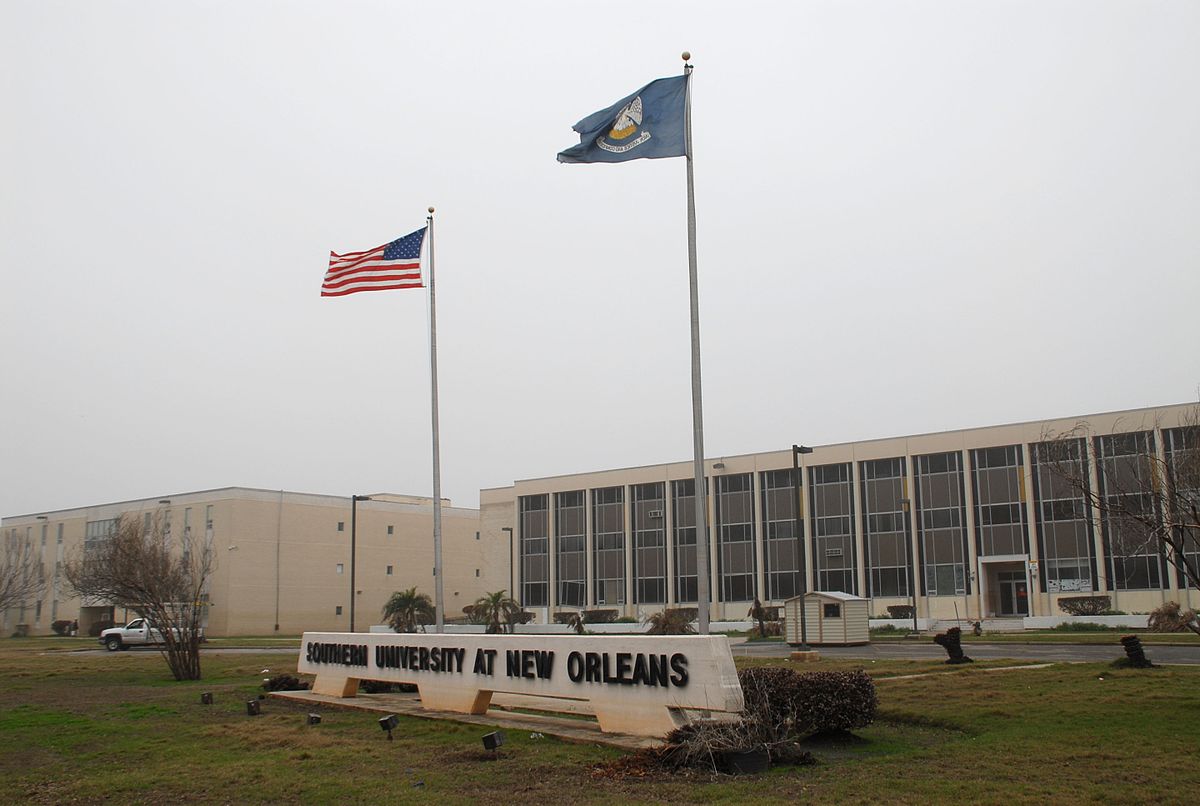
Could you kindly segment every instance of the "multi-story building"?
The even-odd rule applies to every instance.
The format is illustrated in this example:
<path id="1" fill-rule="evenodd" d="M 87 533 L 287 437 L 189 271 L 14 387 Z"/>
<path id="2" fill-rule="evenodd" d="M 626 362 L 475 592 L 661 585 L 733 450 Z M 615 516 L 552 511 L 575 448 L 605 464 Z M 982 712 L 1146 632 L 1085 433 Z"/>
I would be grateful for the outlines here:
<path id="1" fill-rule="evenodd" d="M 1115 496 L 1124 456 L 1144 451 L 1165 460 L 1197 441 L 1193 404 L 814 447 L 803 459 L 799 480 L 794 477 L 791 450 L 711 458 L 705 461 L 712 617 L 742 619 L 754 597 L 775 605 L 801 591 L 801 573 L 809 590 L 841 591 L 870 598 L 872 614 L 883 614 L 889 605 L 915 604 L 920 618 L 986 618 L 1060 614 L 1055 601 L 1063 596 L 1109 595 L 1112 609 L 1145 613 L 1170 598 L 1196 605 L 1200 599 L 1154 545 L 1123 539 L 1120 530 L 1052 472 L 1048 458 L 1052 450 L 1060 465 L 1068 456 L 1093 489 Z M 512 560 L 509 584 L 526 607 L 548 621 L 552 612 L 588 607 L 617 609 L 630 616 L 697 601 L 695 493 L 691 461 L 516 481 L 512 486 L 481 490 L 481 529 L 485 540 L 504 539 Z M 796 481 L 801 501 L 797 533 Z"/>
<path id="2" fill-rule="evenodd" d="M 82 602 L 72 595 L 62 573 L 63 563 L 84 549 L 88 542 L 102 540 L 114 530 L 119 517 L 158 518 L 162 529 L 177 536 L 181 547 L 205 545 L 212 553 L 214 568 L 209 581 L 206 631 L 210 636 L 296 634 L 306 630 L 346 630 L 350 627 L 351 577 L 354 573 L 355 629 L 362 630 L 381 622 L 382 607 L 393 592 L 411 587 L 434 596 L 432 498 L 379 493 L 357 504 L 355 552 L 351 554 L 351 500 L 343 497 L 232 487 L 3 518 L 0 536 L 31 541 L 47 580 L 44 596 L 0 614 L 6 636 L 19 624 L 27 624 L 31 634 L 49 634 L 54 620 L 78 620 L 83 635 L 95 621 L 123 619 L 129 614 L 107 602 Z M 507 586 L 507 543 L 481 541 L 478 510 L 451 506 L 445 500 L 442 511 L 445 613 L 450 618 L 462 616 L 462 609 L 484 594 Z"/>

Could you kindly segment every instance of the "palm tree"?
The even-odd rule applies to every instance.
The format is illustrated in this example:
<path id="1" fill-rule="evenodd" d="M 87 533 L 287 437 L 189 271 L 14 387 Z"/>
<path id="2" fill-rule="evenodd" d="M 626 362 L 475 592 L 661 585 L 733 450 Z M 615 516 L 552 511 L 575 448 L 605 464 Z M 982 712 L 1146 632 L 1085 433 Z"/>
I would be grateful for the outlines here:
<path id="1" fill-rule="evenodd" d="M 406 590 L 394 592 L 383 608 L 383 616 L 396 632 L 416 632 L 418 624 L 428 624 L 436 617 L 435 608 L 428 594 L 418 594 L 415 586 Z"/>
<path id="2" fill-rule="evenodd" d="M 472 619 L 477 623 L 487 624 L 486 632 L 492 634 L 510 631 L 514 624 L 520 622 L 523 611 L 520 604 L 508 596 L 506 589 L 492 593 L 488 593 L 477 600 L 473 606 Z"/>

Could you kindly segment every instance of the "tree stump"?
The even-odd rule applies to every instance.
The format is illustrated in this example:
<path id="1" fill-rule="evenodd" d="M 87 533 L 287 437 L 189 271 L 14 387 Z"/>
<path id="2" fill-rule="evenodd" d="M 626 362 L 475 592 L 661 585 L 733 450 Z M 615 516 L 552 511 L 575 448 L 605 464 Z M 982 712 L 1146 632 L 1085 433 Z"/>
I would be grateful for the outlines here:
<path id="1" fill-rule="evenodd" d="M 1151 668 L 1153 665 L 1146 656 L 1140 638 L 1136 635 L 1129 635 L 1121 638 L 1120 640 L 1124 648 L 1130 666 L 1137 668 Z"/>
<path id="2" fill-rule="evenodd" d="M 933 641 L 944 648 L 948 654 L 947 664 L 960 664 L 974 662 L 971 658 L 965 655 L 961 646 L 961 630 L 955 627 L 949 629 L 944 633 L 934 636 Z"/>

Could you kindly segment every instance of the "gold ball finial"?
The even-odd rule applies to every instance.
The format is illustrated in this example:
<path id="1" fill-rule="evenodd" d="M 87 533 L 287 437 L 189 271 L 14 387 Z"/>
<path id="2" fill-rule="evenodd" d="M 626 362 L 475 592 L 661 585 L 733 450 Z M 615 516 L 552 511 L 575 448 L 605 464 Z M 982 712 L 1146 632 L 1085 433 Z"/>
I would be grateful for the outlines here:
<path id="1" fill-rule="evenodd" d="M 690 51 L 684 51 L 681 55 L 682 59 L 686 62 L 690 60 L 691 56 Z"/>
<path id="2" fill-rule="evenodd" d="M 431 215 L 432 214 L 435 212 L 435 208 L 433 206 L 429 206 L 431 207 L 428 207 L 428 211 Z"/>

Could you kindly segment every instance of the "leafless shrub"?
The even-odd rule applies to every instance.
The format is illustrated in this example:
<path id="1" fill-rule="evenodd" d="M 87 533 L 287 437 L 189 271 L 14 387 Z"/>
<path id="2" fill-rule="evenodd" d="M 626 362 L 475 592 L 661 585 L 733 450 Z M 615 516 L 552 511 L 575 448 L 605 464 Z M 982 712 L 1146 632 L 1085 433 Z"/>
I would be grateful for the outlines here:
<path id="1" fill-rule="evenodd" d="M 45 590 L 45 570 L 31 538 L 15 530 L 11 530 L 3 536 L 3 549 L 0 555 L 0 612 L 15 607 L 28 606 L 41 597 Z"/>
<path id="2" fill-rule="evenodd" d="M 110 536 L 82 547 L 64 563 L 64 576 L 79 597 L 129 608 L 148 620 L 162 635 L 158 647 L 176 680 L 198 680 L 201 676 L 199 645 L 202 638 L 202 620 L 207 607 L 207 584 L 213 568 L 212 548 L 203 540 L 200 545 L 191 545 L 190 535 L 184 533 L 181 545 L 176 545 L 161 518 L 155 517 L 148 522 L 134 516 L 122 516 Z"/>

